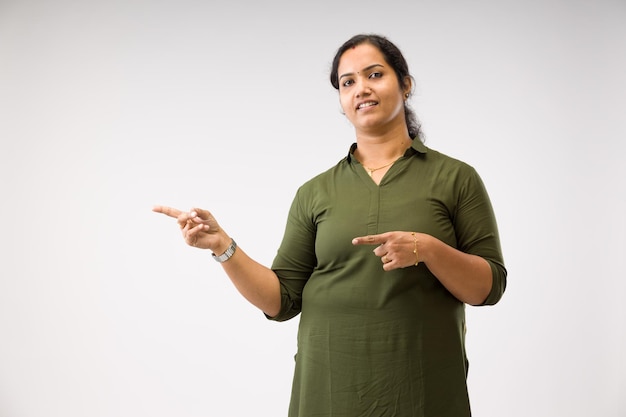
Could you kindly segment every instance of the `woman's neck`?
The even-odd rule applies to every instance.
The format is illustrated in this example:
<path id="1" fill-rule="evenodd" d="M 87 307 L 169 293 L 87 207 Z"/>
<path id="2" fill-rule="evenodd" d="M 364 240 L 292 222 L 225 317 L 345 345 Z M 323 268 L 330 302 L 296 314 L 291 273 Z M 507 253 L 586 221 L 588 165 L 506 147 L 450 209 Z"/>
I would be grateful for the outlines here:
<path id="1" fill-rule="evenodd" d="M 389 135 L 379 136 L 357 135 L 357 147 L 355 151 L 355 156 L 362 165 L 371 166 L 381 166 L 391 161 L 394 161 L 404 154 L 407 148 L 411 146 L 412 142 L 406 131 L 404 135 Z"/>

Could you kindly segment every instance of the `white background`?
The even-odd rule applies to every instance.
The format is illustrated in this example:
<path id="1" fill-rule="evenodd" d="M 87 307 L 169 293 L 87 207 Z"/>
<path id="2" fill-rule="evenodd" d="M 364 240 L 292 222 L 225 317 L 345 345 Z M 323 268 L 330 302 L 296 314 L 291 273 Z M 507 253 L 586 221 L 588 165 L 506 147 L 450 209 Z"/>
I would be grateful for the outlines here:
<path id="1" fill-rule="evenodd" d="M 402 49 L 418 84 L 412 102 L 424 127 L 427 145 L 473 165 L 483 177 L 496 210 L 509 277 L 507 292 L 498 306 L 468 309 L 469 385 L 474 414 L 480 417 L 625 416 L 626 412 L 625 220 L 626 4 L 623 0 L 571 1 L 349 1 L 301 3 L 284 1 L 0 1 L 0 417 L 286 416 L 293 366 L 297 322 L 271 323 L 241 298 L 210 254 L 184 245 L 174 221 L 150 211 L 154 204 L 209 208 L 245 251 L 264 264 L 270 264 L 282 236 L 286 213 L 297 186 L 344 157 L 355 136 L 328 81 L 329 65 L 338 46 L 357 32 L 385 34 Z"/>

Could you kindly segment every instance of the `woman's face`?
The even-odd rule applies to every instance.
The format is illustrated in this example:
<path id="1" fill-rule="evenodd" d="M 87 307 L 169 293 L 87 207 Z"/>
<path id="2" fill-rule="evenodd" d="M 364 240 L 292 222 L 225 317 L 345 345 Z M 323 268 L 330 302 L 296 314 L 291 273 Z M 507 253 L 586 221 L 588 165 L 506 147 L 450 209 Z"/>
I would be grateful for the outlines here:
<path id="1" fill-rule="evenodd" d="M 406 125 L 404 114 L 404 95 L 410 91 L 410 79 L 407 83 L 401 90 L 396 74 L 393 69 L 385 60 L 381 52 L 373 45 L 365 43 L 348 50 L 341 56 L 338 67 L 340 103 L 345 114 L 357 131 L 370 134 L 385 133 L 398 124 Z"/>

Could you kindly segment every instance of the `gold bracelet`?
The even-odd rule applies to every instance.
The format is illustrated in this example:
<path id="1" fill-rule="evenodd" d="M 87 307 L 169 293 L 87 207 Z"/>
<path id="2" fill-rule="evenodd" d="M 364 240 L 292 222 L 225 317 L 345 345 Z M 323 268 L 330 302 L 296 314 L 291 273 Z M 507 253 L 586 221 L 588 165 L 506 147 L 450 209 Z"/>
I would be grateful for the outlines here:
<path id="1" fill-rule="evenodd" d="M 412 237 L 413 235 L 414 243 L 414 248 L 413 253 L 414 253 L 416 257 L 416 261 L 414 265 L 415 266 L 417 266 L 419 263 L 419 258 L 417 248 L 417 237 L 415 232 L 411 232 Z"/>

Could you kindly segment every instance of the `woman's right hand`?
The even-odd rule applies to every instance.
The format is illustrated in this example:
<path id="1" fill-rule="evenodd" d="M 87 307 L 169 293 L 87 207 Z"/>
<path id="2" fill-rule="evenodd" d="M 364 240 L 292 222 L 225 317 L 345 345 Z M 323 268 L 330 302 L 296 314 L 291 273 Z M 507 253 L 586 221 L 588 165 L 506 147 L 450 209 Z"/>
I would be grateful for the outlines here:
<path id="1" fill-rule="evenodd" d="M 214 217 L 209 211 L 197 208 L 192 208 L 188 213 L 171 207 L 163 206 L 155 206 L 152 210 L 157 213 L 161 213 L 176 219 L 186 243 L 191 246 L 203 249 L 209 249 L 216 253 L 223 253 L 231 243 L 231 240 L 226 233 L 222 230 Z"/>

